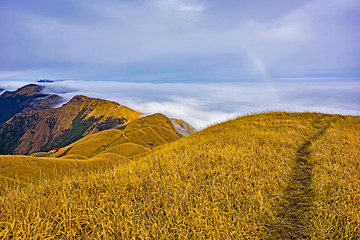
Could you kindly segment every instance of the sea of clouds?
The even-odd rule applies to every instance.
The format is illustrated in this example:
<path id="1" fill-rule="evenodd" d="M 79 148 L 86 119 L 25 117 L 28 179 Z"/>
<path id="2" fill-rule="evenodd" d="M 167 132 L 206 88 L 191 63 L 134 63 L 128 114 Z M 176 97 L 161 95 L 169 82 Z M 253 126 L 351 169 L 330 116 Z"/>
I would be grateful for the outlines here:
<path id="1" fill-rule="evenodd" d="M 72 80 L 56 81 L 52 83 L 36 83 L 47 87 L 45 92 L 58 94 L 67 101 L 76 95 L 82 95 L 114 101 L 146 114 L 163 113 L 169 117 L 183 119 L 198 129 L 242 115 L 267 111 L 282 111 L 301 112 L 306 111 L 353 115 L 360 115 L 360 87 L 359 80 L 353 79 L 284 79 L 268 81 L 250 81 L 219 83 L 144 83 L 109 81 L 86 81 Z M 0 88 L 12 91 L 31 82 L 21 81 L 0 81 Z"/>

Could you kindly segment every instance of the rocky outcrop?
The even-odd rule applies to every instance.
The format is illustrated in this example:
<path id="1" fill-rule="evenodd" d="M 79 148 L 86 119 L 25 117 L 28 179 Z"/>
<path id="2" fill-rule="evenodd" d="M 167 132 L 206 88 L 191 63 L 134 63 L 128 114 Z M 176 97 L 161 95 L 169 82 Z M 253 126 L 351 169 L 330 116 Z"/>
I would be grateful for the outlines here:
<path id="1" fill-rule="evenodd" d="M 182 136 L 188 136 L 197 131 L 196 130 L 196 129 L 191 126 L 191 125 L 184 121 L 179 119 L 175 119 L 173 117 L 170 121 L 172 125 L 176 130 L 179 135 Z"/>

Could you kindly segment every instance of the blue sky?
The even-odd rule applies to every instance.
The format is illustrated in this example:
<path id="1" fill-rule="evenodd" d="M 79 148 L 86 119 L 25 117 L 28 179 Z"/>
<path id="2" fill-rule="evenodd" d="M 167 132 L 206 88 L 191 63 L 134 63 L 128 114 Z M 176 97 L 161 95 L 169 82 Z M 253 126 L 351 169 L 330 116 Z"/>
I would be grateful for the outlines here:
<path id="1" fill-rule="evenodd" d="M 0 80 L 21 80 L 52 79 L 109 80 L 132 82 L 235 82 L 248 80 L 314 78 L 360 78 L 360 1 L 355 0 L 161 0 L 17 0 L 0 0 Z"/>

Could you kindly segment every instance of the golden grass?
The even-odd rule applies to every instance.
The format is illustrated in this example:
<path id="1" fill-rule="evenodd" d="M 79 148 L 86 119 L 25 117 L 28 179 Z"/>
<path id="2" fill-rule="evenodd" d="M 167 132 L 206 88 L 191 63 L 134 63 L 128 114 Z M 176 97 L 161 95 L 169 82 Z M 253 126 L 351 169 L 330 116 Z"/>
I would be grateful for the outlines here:
<path id="1" fill-rule="evenodd" d="M 150 238 L 169 239 L 180 238 L 205 239 L 212 238 L 223 239 L 261 236 L 262 225 L 272 220 L 275 213 L 271 210 L 281 196 L 283 186 L 297 148 L 312 131 L 311 123 L 316 114 L 295 114 L 273 113 L 245 117 L 215 126 L 163 147 L 137 161 L 132 162 L 106 174 L 94 174 L 87 177 L 73 177 L 61 182 L 53 182 L 33 188 L 28 188 L 12 192 L 2 199 L 0 206 L 12 205 L 0 215 L 3 236 L 21 237 L 26 238 L 51 236 L 55 238 L 109 238 L 113 237 L 124 238 Z"/>
<path id="2" fill-rule="evenodd" d="M 161 146 L 149 154 L 135 161 L 123 159 L 125 164 L 104 173 L 90 173 L 86 176 L 71 176 L 37 185 L 33 184 L 25 188 L 15 189 L 0 197 L 0 238 L 45 239 L 213 239 L 262 239 L 267 237 L 267 226 L 277 221 L 278 206 L 281 202 L 299 149 L 319 131 L 319 118 L 331 122 L 340 117 L 313 113 L 265 113 L 240 118 L 216 125 L 175 142 Z M 359 129 L 359 118 L 346 117 L 343 122 L 333 123 L 324 136 L 310 145 L 312 152 L 311 159 L 314 163 L 314 191 L 319 197 L 314 200 L 314 216 L 309 222 L 309 231 L 314 231 L 313 238 L 329 238 L 348 237 L 356 233 L 353 228 L 358 221 L 358 181 L 355 176 L 359 174 L 357 169 L 358 149 Z M 329 165 L 324 158 L 328 158 L 343 165 L 330 168 L 336 177 L 325 177 L 329 169 L 323 170 L 322 164 Z M 335 234 L 326 236 L 319 223 L 326 224 L 327 219 L 342 221 L 328 224 Z M 95 162 L 103 158 L 117 159 L 116 153 L 102 153 L 83 162 L 96 158 Z M 333 195 L 328 193 L 333 191 L 329 187 L 338 184 Z M 341 176 L 345 171 L 346 181 L 341 182 Z M 337 150 L 335 154 L 326 148 Z M 353 127 L 347 127 L 351 123 Z M 349 181 L 349 187 L 345 184 Z"/>
<path id="3" fill-rule="evenodd" d="M 58 153 L 54 154 L 55 157 L 65 157 L 68 155 L 79 155 L 87 157 L 91 157 L 104 152 L 112 152 L 127 157 L 131 157 L 148 152 L 152 149 L 163 144 L 174 141 L 180 138 L 170 121 L 167 117 L 161 114 L 155 114 L 145 117 L 139 118 L 128 124 L 115 129 L 105 130 L 85 137 L 65 147 L 60 149 Z"/>
<path id="4" fill-rule="evenodd" d="M 116 102 L 95 98 L 90 98 L 82 96 L 77 96 L 71 100 L 75 103 L 71 104 L 67 104 L 63 106 L 64 114 L 68 112 L 78 112 L 82 109 L 88 109 L 85 113 L 86 115 L 85 119 L 88 119 L 92 117 L 96 118 L 111 117 L 126 117 L 130 121 L 135 119 L 142 115 L 142 114 L 131 109 L 125 106 L 121 106 Z M 100 122 L 104 121 L 106 119 L 102 119 Z M 75 102 L 79 102 L 76 105 Z"/>
<path id="5" fill-rule="evenodd" d="M 103 153 L 114 153 L 123 156 L 127 157 L 131 157 L 139 154 L 144 153 L 151 151 L 150 149 L 137 144 L 129 143 L 126 143 L 110 148 Z"/>
<path id="6" fill-rule="evenodd" d="M 70 155 L 65 155 L 67 156 L 63 158 L 65 159 L 69 159 L 80 160 L 88 159 L 88 158 L 82 155 L 76 154 L 68 154 Z"/>
<path id="7" fill-rule="evenodd" d="M 112 154 L 101 154 L 101 155 L 88 159 L 79 155 L 70 155 L 66 158 L 58 159 L 50 157 L 41 157 L 23 156 L 17 155 L 13 156 L 9 155 L 0 155 L 0 195 L 3 194 L 4 189 L 15 186 L 19 183 L 21 187 L 30 184 L 38 184 L 39 182 L 46 181 L 53 179 L 62 179 L 66 176 L 77 176 L 82 174 L 87 175 L 92 173 L 90 172 L 102 172 L 129 161 L 130 160 L 122 156 L 116 155 L 116 157 L 112 156 Z"/>
<path id="8" fill-rule="evenodd" d="M 70 102 L 54 110 L 52 110 L 48 113 L 58 115 L 58 119 L 62 119 L 54 127 L 57 133 L 62 130 L 71 128 L 72 122 L 76 115 L 84 109 L 87 110 L 82 114 L 86 117 L 83 119 L 96 118 L 101 118 L 99 123 L 105 122 L 109 118 L 118 118 L 125 117 L 129 123 L 142 115 L 142 113 L 137 112 L 125 106 L 121 106 L 115 102 L 104 100 L 96 98 L 90 98 L 83 96 L 75 96 Z"/>
<path id="9" fill-rule="evenodd" d="M 360 239 L 360 117 L 355 117 L 347 116 L 336 123 L 325 133 L 324 137 L 314 144 L 311 149 L 312 153 L 312 161 L 314 165 L 312 186 L 315 194 L 311 223 L 309 231 L 314 239 Z"/>
<path id="10" fill-rule="evenodd" d="M 131 160 L 130 159 L 120 155 L 113 153 L 101 153 L 89 159 L 89 161 L 104 161 L 104 159 L 113 161 L 114 162 L 127 163 Z"/>
<path id="11" fill-rule="evenodd" d="M 63 148 L 57 153 L 50 157 L 48 153 L 44 153 L 42 157 L 18 156 L 0 156 L 0 187 L 21 183 L 23 185 L 30 182 L 34 183 L 46 179 L 61 178 L 66 175 L 79 175 L 83 173 L 87 174 L 92 171 L 102 171 L 114 165 L 127 162 L 131 158 L 135 158 L 150 152 L 155 147 L 180 138 L 176 133 L 171 124 L 166 116 L 159 114 L 156 114 L 140 118 L 125 126 L 122 126 L 123 130 L 115 129 L 107 130 L 87 136 L 72 144 Z M 59 158 L 54 158 L 57 156 L 62 156 Z"/>

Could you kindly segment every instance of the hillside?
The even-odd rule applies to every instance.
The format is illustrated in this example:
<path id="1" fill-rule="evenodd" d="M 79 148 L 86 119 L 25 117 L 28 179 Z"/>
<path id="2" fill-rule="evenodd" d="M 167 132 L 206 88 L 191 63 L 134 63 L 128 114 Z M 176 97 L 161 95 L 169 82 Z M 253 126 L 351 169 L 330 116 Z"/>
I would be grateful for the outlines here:
<path id="1" fill-rule="evenodd" d="M 51 108 L 61 103 L 63 100 L 60 96 L 53 94 L 54 95 L 46 94 L 42 93 L 45 87 L 39 85 L 33 84 L 29 84 L 13 92 L 9 91 L 4 92 L 0 97 L 0 125 L 8 120 L 17 114 L 21 112 L 28 112 L 32 110 L 38 110 Z"/>
<path id="2" fill-rule="evenodd" d="M 115 127 L 133 120 L 140 116 L 141 114 L 125 106 L 121 106 L 117 103 L 99 99 L 90 98 L 83 96 L 75 96 L 66 104 L 58 108 L 32 111 L 18 114 L 0 126 L 0 154 L 28 154 L 41 151 L 47 151 L 53 148 L 65 146 L 83 137 L 96 132 Z"/>
<path id="3" fill-rule="evenodd" d="M 131 157 L 148 152 L 156 147 L 176 140 L 180 138 L 180 136 L 172 125 L 171 121 L 165 116 L 161 114 L 155 114 L 137 119 L 123 126 L 89 135 L 59 150 L 54 156 L 57 157 L 71 157 L 72 155 L 83 158 L 88 158 L 103 153 L 113 153 L 121 155 L 125 157 Z"/>
<path id="4" fill-rule="evenodd" d="M 74 176 L 64 179 L 18 189 L 10 189 L 0 199 L 0 238 L 51 238 L 136 239 L 350 239 L 359 239 L 360 207 L 359 201 L 360 171 L 359 165 L 360 147 L 360 117 L 343 116 L 314 113 L 265 113 L 243 117 L 216 125 L 156 149 L 142 158 L 124 164 L 110 171 L 86 176 Z"/>
<path id="5" fill-rule="evenodd" d="M 126 125 L 113 129 L 103 131 L 89 135 L 61 149 L 51 157 L 38 157 L 14 155 L 10 156 L 0 156 L 0 187 L 6 185 L 5 182 L 26 184 L 27 183 L 37 181 L 41 178 L 45 179 L 60 178 L 66 175 L 80 174 L 83 172 L 89 172 L 103 170 L 113 167 L 150 152 L 157 147 L 162 145 L 180 139 L 180 134 L 174 128 L 168 118 L 161 114 L 153 114 L 153 115 L 142 117 L 135 120 Z"/>

